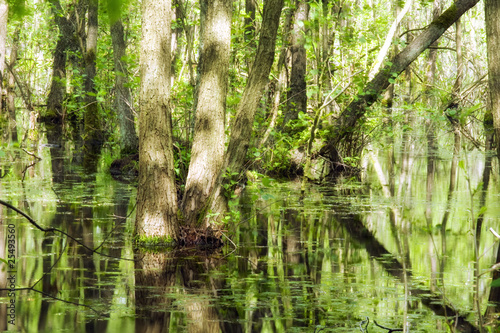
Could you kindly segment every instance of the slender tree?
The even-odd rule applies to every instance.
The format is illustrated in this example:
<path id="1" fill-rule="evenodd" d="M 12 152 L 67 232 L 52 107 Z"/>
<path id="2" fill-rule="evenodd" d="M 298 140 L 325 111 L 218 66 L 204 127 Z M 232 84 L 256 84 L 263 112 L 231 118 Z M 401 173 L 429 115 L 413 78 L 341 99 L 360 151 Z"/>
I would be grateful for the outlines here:
<path id="1" fill-rule="evenodd" d="M 138 139 L 135 128 L 132 97 L 128 86 L 129 80 L 129 75 L 126 63 L 124 59 L 126 55 L 126 45 L 124 37 L 124 30 L 121 17 L 121 8 L 112 8 L 110 0 L 108 2 L 108 11 L 110 23 L 110 28 L 113 50 L 113 55 L 115 75 L 115 104 L 120 130 L 120 138 L 121 154 L 126 155 L 136 153 L 138 149 Z"/>
<path id="2" fill-rule="evenodd" d="M 297 119 L 299 112 L 307 112 L 307 90 L 306 77 L 307 61 L 305 45 L 306 23 L 309 13 L 309 5 L 306 0 L 297 0 L 295 10 L 294 25 L 292 33 L 292 40 L 290 49 L 291 57 L 291 72 L 287 108 L 282 125 L 283 130 L 288 133 L 292 134 L 297 131 L 287 127 L 288 122 Z"/>
<path id="3" fill-rule="evenodd" d="M 234 177 L 242 171 L 246 155 L 249 148 L 255 114 L 264 89 L 269 79 L 269 75 L 274 59 L 277 32 L 279 24 L 279 20 L 283 6 L 283 0 L 264 0 L 263 21 L 256 56 L 254 62 L 252 69 L 242 97 L 238 105 L 237 113 L 231 125 L 231 134 L 224 162 L 223 174 L 219 182 L 211 210 L 220 218 L 227 208 L 228 193 L 223 192 L 238 180 Z"/>
<path id="4" fill-rule="evenodd" d="M 8 14 L 8 5 L 5 0 L 1 0 L 0 3 L 0 96 L 3 96 L 4 84 L 5 71 L 6 51 L 7 30 Z M 2 98 L 0 98 L 0 114 L 3 112 Z"/>
<path id="5" fill-rule="evenodd" d="M 231 32 L 232 2 L 228 0 L 216 0 L 212 1 L 202 0 L 201 5 L 205 16 L 202 22 L 201 47 L 201 63 L 195 124 L 195 129 L 190 162 L 182 205 L 185 221 L 189 225 L 198 225 L 204 218 L 210 196 L 215 188 L 217 177 L 223 165 L 225 130 L 225 112 L 229 69 Z"/>
<path id="6" fill-rule="evenodd" d="M 477 4 L 480 0 L 458 0 L 453 4 L 435 20 L 417 37 L 398 54 L 392 59 L 390 63 L 379 71 L 372 80 L 367 83 L 361 94 L 357 96 L 345 109 L 342 113 L 335 121 L 330 131 L 331 134 L 322 150 L 322 154 L 333 161 L 338 161 L 339 155 L 340 145 L 346 142 L 346 140 L 352 132 L 356 124 L 370 106 L 378 100 L 380 95 L 389 85 L 392 80 L 400 75 L 406 68 L 410 64 L 437 39 L 468 10 Z"/>
<path id="7" fill-rule="evenodd" d="M 491 110 L 493 118 L 493 124 L 496 140 L 497 153 L 500 159 L 500 2 L 495 0 L 485 0 L 485 12 L 486 34 L 487 47 L 488 67 L 488 76 L 489 90 Z"/>
<path id="8" fill-rule="evenodd" d="M 77 38 L 74 38 L 77 31 L 76 26 L 83 21 L 77 20 L 76 9 L 77 6 L 73 6 L 69 13 L 65 15 L 59 0 L 49 0 L 56 24 L 59 30 L 59 35 L 54 52 L 52 70 L 52 79 L 49 93 L 47 99 L 47 108 L 46 117 L 56 123 L 60 123 L 63 118 L 63 102 L 65 95 L 65 89 L 67 50 L 74 48 L 79 48 Z"/>
<path id="9" fill-rule="evenodd" d="M 139 177 L 135 234 L 140 239 L 145 237 L 161 239 L 167 241 L 176 240 L 178 236 L 177 209 L 177 194 L 174 179 L 172 128 L 171 111 L 169 103 L 170 91 L 170 54 L 171 22 L 171 0 L 143 0 L 142 5 L 142 20 L 140 58 L 140 102 L 139 135 Z"/>
<path id="10" fill-rule="evenodd" d="M 87 167 L 93 166 L 88 171 L 95 172 L 97 164 L 95 163 L 98 156 L 104 140 L 101 128 L 97 98 L 97 92 L 94 81 L 96 74 L 96 62 L 98 31 L 98 0 L 89 0 L 88 9 L 87 32 L 85 54 L 85 81 L 84 85 L 85 91 L 85 104 L 84 125 L 85 135 L 86 161 L 84 166 Z"/>

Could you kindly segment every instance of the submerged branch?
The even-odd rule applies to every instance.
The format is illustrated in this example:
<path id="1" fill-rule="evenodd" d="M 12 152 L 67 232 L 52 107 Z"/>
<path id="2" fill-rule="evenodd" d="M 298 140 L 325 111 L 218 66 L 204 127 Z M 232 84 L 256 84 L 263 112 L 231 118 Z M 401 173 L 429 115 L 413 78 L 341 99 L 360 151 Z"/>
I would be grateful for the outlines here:
<path id="1" fill-rule="evenodd" d="M 137 261 L 137 259 L 131 259 L 109 255 L 96 250 L 102 246 L 102 244 L 95 249 L 89 247 L 74 237 L 64 231 L 57 228 L 44 228 L 41 226 L 33 219 L 28 215 L 22 211 L 8 203 L 0 199 L 0 204 L 15 211 L 19 214 L 26 218 L 31 224 L 39 230 L 46 233 L 50 232 L 55 233 L 59 233 L 65 236 L 74 241 L 93 254 L 96 254 L 111 258 L 122 260 L 133 261 Z"/>

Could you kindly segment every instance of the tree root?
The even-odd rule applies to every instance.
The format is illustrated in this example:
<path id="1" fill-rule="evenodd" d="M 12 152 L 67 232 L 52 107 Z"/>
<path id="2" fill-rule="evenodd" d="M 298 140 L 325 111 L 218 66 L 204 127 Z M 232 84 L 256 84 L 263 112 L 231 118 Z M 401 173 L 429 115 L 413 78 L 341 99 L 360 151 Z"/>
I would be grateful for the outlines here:
<path id="1" fill-rule="evenodd" d="M 215 249 L 220 247 L 224 244 L 222 240 L 222 231 L 213 229 L 212 227 L 204 228 L 197 228 L 190 226 L 180 226 L 179 231 L 179 245 L 182 247 L 193 247 L 205 249 Z"/>

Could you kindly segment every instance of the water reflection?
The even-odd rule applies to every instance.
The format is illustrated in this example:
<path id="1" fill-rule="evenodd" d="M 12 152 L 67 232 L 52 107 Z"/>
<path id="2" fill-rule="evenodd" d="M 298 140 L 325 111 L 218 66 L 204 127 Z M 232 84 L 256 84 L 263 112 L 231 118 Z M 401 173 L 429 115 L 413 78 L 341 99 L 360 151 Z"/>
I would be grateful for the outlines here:
<path id="1" fill-rule="evenodd" d="M 415 332 L 479 332 L 477 296 L 486 327 L 497 329 L 496 315 L 500 312 L 500 288 L 489 286 L 488 272 L 480 278 L 476 288 L 476 271 L 483 272 L 500 260 L 500 253 L 492 235 L 484 230 L 496 227 L 500 213 L 494 204 L 498 199 L 497 177 L 491 177 L 485 190 L 472 198 L 472 207 L 478 212 L 483 205 L 489 208 L 481 217 L 480 231 L 474 239 L 470 214 L 471 200 L 464 174 L 457 166 L 464 157 L 457 152 L 447 158 L 433 160 L 433 179 L 428 177 L 428 159 L 413 149 L 393 155 L 397 162 L 387 178 L 383 159 L 374 149 L 367 186 L 356 184 L 350 187 L 312 187 L 301 198 L 299 183 L 274 184 L 271 188 L 249 186 L 240 199 L 240 219 L 228 227 L 228 233 L 237 248 L 228 243 L 220 252 L 211 254 L 192 252 L 144 253 L 134 249 L 130 235 L 133 229 L 135 186 L 114 181 L 99 165 L 98 160 L 84 162 L 76 144 L 63 141 L 60 130 L 47 128 L 46 140 L 51 146 L 34 149 L 43 159 L 31 168 L 22 182 L 23 168 L 29 163 L 28 156 L 13 153 L 0 161 L 0 168 L 11 168 L 14 173 L 0 181 L 0 196 L 33 217 L 40 225 L 64 230 L 84 245 L 57 234 L 41 232 L 12 211 L 0 206 L 0 257 L 5 258 L 6 225 L 14 223 L 17 231 L 17 288 L 30 287 L 44 293 L 24 289 L 16 292 L 16 326 L 7 326 L 5 313 L 9 297 L 1 292 L 0 329 L 18 329 L 30 332 L 54 331 L 135 332 L 318 332 L 356 332 L 369 316 L 368 331 L 384 331 L 373 324 Z M 474 188 L 485 179 L 485 170 L 495 165 L 480 153 L 469 157 L 468 175 Z M 477 268 L 474 263 L 474 244 L 479 244 L 480 260 Z M 5 286 L 6 274 L 4 269 L 0 274 L 0 282 Z M 88 252 L 87 247 L 96 249 L 104 255 Z M 499 278 L 498 271 L 493 271 L 493 279 Z"/>

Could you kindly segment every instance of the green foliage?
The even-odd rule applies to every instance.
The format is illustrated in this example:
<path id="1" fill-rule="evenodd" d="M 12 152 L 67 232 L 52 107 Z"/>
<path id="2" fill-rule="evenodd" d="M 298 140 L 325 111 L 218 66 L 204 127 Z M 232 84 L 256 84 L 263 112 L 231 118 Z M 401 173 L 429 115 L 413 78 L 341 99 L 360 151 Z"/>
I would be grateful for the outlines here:
<path id="1" fill-rule="evenodd" d="M 8 0 L 5 2 L 7 2 L 9 9 L 9 20 L 23 20 L 24 17 L 31 14 L 32 13 L 32 9 L 26 2 L 26 0 Z"/>
<path id="2" fill-rule="evenodd" d="M 500 287 L 500 278 L 498 279 L 496 279 L 492 281 L 490 286 L 493 287 Z"/>
<path id="3" fill-rule="evenodd" d="M 112 24 L 114 23 L 121 18 L 123 12 L 125 12 L 127 6 L 130 2 L 132 0 L 107 0 L 107 8 L 109 20 L 109 23 Z"/>

